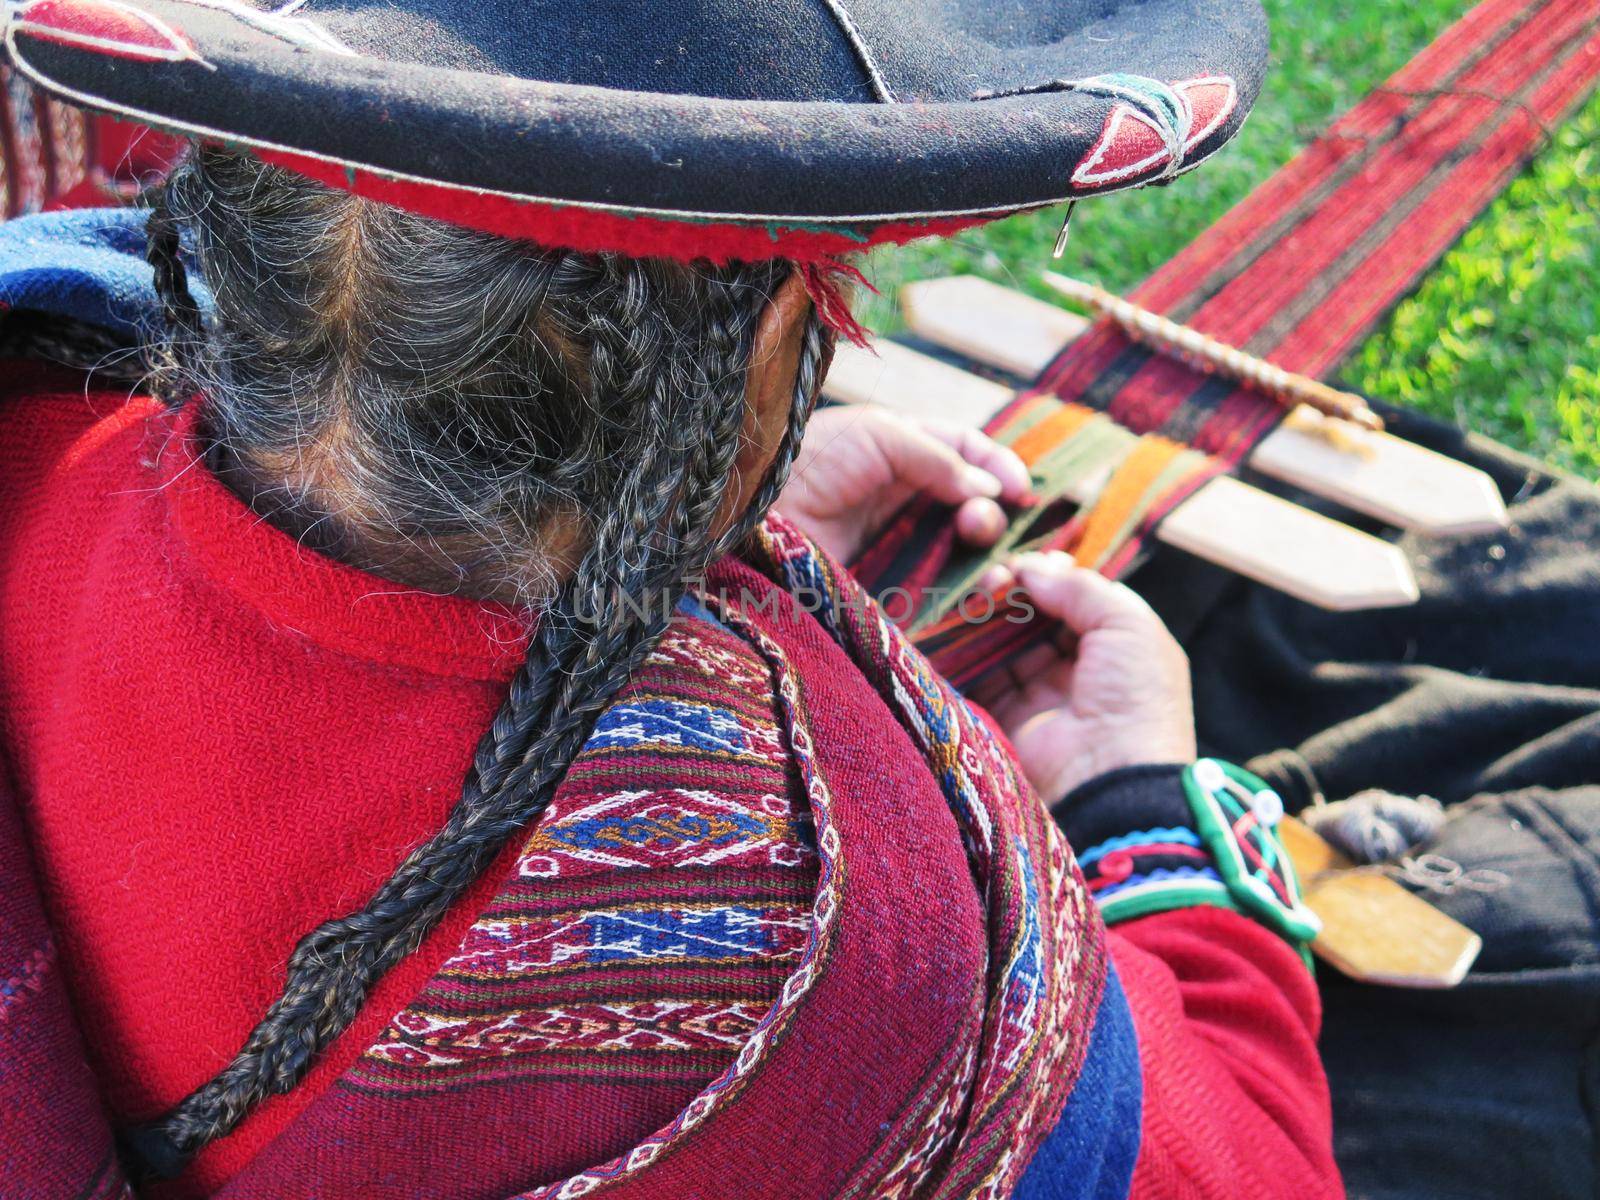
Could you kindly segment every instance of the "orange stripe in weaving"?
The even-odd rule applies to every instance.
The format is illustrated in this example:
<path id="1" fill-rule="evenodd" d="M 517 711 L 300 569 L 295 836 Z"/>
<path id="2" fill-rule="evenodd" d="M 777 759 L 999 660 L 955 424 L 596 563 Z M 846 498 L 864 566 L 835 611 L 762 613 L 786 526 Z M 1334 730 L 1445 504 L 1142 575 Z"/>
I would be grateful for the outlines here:
<path id="1" fill-rule="evenodd" d="M 1073 551 L 1074 558 L 1082 566 L 1097 567 L 1115 548 L 1118 534 L 1128 528 L 1152 486 L 1177 456 L 1185 452 L 1184 445 L 1156 435 L 1143 436 L 1129 454 L 1117 467 L 1097 499 L 1084 515 L 1083 531 Z"/>
<path id="2" fill-rule="evenodd" d="M 1018 437 L 1011 447 L 1027 466 L 1031 467 L 1048 453 L 1063 443 L 1099 414 L 1089 407 L 1064 401 L 1061 406 Z"/>

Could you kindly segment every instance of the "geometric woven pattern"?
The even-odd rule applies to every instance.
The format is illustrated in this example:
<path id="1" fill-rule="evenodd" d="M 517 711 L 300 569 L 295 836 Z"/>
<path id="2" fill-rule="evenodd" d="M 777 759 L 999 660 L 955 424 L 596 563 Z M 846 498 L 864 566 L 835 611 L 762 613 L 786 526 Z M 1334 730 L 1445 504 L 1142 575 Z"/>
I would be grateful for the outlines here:
<path id="1" fill-rule="evenodd" d="M 792 780 L 763 665 L 739 639 L 705 619 L 676 622 L 647 666 L 598 723 L 554 801 L 525 842 L 511 878 L 432 981 L 365 1055 L 342 1086 L 383 1091 L 412 1091 L 509 1076 L 706 1080 L 723 1070 L 768 1008 L 807 940 L 817 867 L 809 813 Z"/>

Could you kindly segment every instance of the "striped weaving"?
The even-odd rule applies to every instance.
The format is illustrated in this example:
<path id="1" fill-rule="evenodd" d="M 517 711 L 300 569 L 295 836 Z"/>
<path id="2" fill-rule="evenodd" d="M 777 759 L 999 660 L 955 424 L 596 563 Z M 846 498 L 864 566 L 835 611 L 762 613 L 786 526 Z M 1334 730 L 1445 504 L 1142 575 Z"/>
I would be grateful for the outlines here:
<path id="1" fill-rule="evenodd" d="M 600 719 L 549 809 L 530 833 L 505 884 L 434 978 L 367 1051 L 343 1084 L 352 1090 L 404 1095 L 514 1078 L 555 1082 L 571 1079 L 699 1083 L 722 1071 L 755 1029 L 805 948 L 818 869 L 810 814 L 792 789 L 787 747 L 760 663 L 731 633 L 705 620 L 683 620 L 653 653 L 639 681 Z"/>
<path id="2" fill-rule="evenodd" d="M 10 67 L 0 67 L 0 218 L 39 211 L 74 190 L 90 176 L 96 162 L 96 122 L 79 110 L 41 94 Z"/>
<path id="3" fill-rule="evenodd" d="M 1136 303 L 1295 371 L 1318 377 L 1330 371 L 1421 278 L 1542 145 L 1548 128 L 1573 110 L 1600 80 L 1600 10 L 1589 0 L 1485 0 L 1142 285 L 1131 297 Z M 1283 416 L 1275 402 L 1138 347 L 1105 321 L 1065 348 L 1023 398 L 1043 393 L 1091 404 L 1138 433 L 1157 431 L 1236 464 Z M 1013 415 L 1009 410 L 995 419 L 1002 429 Z"/>
<path id="4" fill-rule="evenodd" d="M 1550 127 L 1578 107 L 1600 78 L 1600 11 L 1591 0 L 1484 0 L 1142 285 L 1131 297 L 1135 303 L 1302 374 L 1328 374 L 1417 282 L 1542 145 Z M 1061 436 L 1022 455 L 1035 463 L 1084 440 L 1083 410 L 1094 410 L 1132 434 L 1156 436 L 1205 452 L 1136 496 L 1105 496 L 1118 529 L 1083 558 L 1109 575 L 1120 576 L 1136 565 L 1144 539 L 1166 514 L 1218 473 L 1233 470 L 1287 413 L 1272 399 L 1136 345 L 1115 324 L 1103 319 L 1074 341 L 986 427 L 991 434 L 1024 450 L 1033 431 L 1059 423 Z M 874 589 L 903 588 L 913 597 L 913 636 L 944 673 L 962 683 L 979 676 L 1035 637 L 1038 623 L 974 622 L 929 599 L 925 590 L 975 579 L 992 557 L 960 554 L 946 509 L 916 502 L 897 516 L 855 568 Z M 1057 508 L 1027 514 L 997 554 L 1026 546 L 1079 547 L 1094 515 Z M 1113 471 L 1140 442 L 1130 435 L 1079 470 Z"/>

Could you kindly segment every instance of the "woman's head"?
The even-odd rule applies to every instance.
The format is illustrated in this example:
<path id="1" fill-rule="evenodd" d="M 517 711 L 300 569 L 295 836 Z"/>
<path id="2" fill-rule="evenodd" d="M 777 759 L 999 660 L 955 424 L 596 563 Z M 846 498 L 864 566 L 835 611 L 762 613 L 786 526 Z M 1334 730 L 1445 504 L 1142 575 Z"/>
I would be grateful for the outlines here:
<path id="1" fill-rule="evenodd" d="M 192 238 L 198 268 L 216 297 L 215 315 L 204 332 L 195 320 L 181 322 L 175 349 L 188 386 L 205 393 L 204 423 L 220 464 L 256 505 L 321 548 L 376 572 L 432 588 L 537 604 L 549 600 L 580 546 L 594 542 L 608 521 L 647 519 L 648 492 L 706 450 L 719 463 L 737 440 L 724 435 L 738 418 L 758 321 L 793 269 L 783 261 L 721 267 L 551 250 L 437 222 L 330 188 L 234 151 L 205 148 L 195 151 L 164 186 L 165 216 Z"/>
<path id="2" fill-rule="evenodd" d="M 664 631 L 672 598 L 767 510 L 782 484 L 820 381 L 828 340 L 793 266 L 782 261 L 714 266 L 550 250 L 445 225 L 328 188 L 234 151 L 197 148 L 155 196 L 149 249 L 173 334 L 160 358 L 169 395 L 200 395 L 211 460 L 258 509 L 330 553 L 402 582 L 523 603 L 533 616 L 528 657 L 468 769 L 461 798 L 441 832 L 407 858 L 364 908 L 311 931 L 292 955 L 286 988 L 228 1068 L 130 1141 L 154 1170 L 170 1174 L 206 1142 L 225 1134 L 261 1099 L 294 1086 L 317 1051 L 350 1022 L 375 979 L 411 950 L 505 843 L 541 813 L 600 712 Z M 184 284 L 180 238 L 216 300 L 203 321 Z"/>

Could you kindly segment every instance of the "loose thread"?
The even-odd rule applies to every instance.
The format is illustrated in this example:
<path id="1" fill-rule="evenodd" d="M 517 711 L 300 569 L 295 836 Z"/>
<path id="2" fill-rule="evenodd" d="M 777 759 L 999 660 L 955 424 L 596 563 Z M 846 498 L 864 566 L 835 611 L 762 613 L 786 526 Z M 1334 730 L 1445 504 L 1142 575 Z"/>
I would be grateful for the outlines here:
<path id="1" fill-rule="evenodd" d="M 870 333 L 855 317 L 844 294 L 845 287 L 860 285 L 875 294 L 879 292 L 857 267 L 830 258 L 803 263 L 800 268 L 805 286 L 819 316 L 827 327 L 859 348 L 868 349 Z"/>

